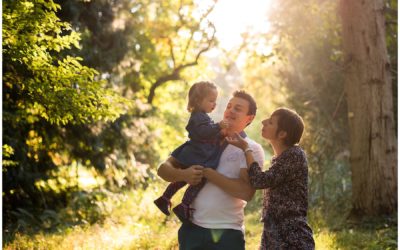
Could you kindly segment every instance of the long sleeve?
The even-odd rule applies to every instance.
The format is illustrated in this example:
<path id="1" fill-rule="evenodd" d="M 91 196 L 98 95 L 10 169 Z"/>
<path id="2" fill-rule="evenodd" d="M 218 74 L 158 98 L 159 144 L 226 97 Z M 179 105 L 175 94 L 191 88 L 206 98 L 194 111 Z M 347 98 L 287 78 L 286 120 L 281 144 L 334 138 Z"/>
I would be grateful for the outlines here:
<path id="1" fill-rule="evenodd" d="M 308 195 L 308 169 L 306 156 L 304 151 L 298 146 L 293 146 L 271 161 L 271 167 L 269 171 L 262 172 L 260 168 L 256 163 L 251 166 L 249 172 L 252 183 L 258 186 L 258 188 L 265 188 L 264 193 L 262 219 L 264 223 L 263 240 L 263 249 L 314 249 L 314 243 L 311 229 L 307 223 Z M 284 237 L 276 237 L 276 235 L 282 236 Z"/>
<path id="2" fill-rule="evenodd" d="M 190 136 L 191 138 L 196 139 L 205 140 L 214 139 L 218 136 L 221 129 L 218 123 L 214 123 L 210 117 L 206 114 L 205 113 L 197 112 L 197 113 L 192 115 L 191 119 L 188 126 L 187 127 L 188 132 L 189 130 Z"/>
<path id="3" fill-rule="evenodd" d="M 251 164 L 248 171 L 249 177 L 250 182 L 253 187 L 257 189 L 261 189 L 272 188 L 277 186 L 284 182 L 287 182 L 295 178 L 301 174 L 302 165 L 306 159 L 300 154 L 295 154 L 286 152 L 278 158 L 273 161 L 271 166 L 269 170 L 263 172 L 259 164 L 255 162 Z"/>

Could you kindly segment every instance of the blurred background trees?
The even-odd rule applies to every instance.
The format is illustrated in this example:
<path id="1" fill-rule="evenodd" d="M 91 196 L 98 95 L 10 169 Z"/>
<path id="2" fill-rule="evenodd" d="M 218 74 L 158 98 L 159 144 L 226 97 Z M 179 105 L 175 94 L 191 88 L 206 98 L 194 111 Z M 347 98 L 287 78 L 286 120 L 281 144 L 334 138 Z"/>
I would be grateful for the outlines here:
<path id="1" fill-rule="evenodd" d="M 350 168 L 350 159 L 356 151 L 350 151 L 350 144 L 356 145 L 355 141 L 361 139 L 350 135 L 348 119 L 351 114 L 363 117 L 368 116 L 362 111 L 348 111 L 348 103 L 360 102 L 356 97 L 361 98 L 369 104 L 371 98 L 362 97 L 360 91 L 346 92 L 344 87 L 347 69 L 351 66 L 344 60 L 342 29 L 342 21 L 338 13 L 338 1 L 311 0 L 300 3 L 289 0 L 275 1 L 269 12 L 271 31 L 254 38 L 248 49 L 249 54 L 246 69 L 246 87 L 252 89 L 258 96 L 258 103 L 275 106 L 288 106 L 295 109 L 305 118 L 306 124 L 305 136 L 302 143 L 306 150 L 310 164 L 310 176 L 311 204 L 317 204 L 329 210 L 339 205 L 343 208 L 360 207 L 360 199 L 367 200 L 367 196 L 378 190 L 382 190 L 382 183 L 388 184 L 392 191 L 380 193 L 378 197 L 390 193 L 388 200 L 395 201 L 387 209 L 392 211 L 393 204 L 397 204 L 396 192 L 397 180 L 373 181 L 367 175 L 377 175 L 375 171 L 362 164 L 355 168 Z M 387 96 L 376 94 L 383 100 L 388 100 L 397 99 L 397 45 L 392 42 L 397 40 L 397 2 L 387 1 L 382 6 L 385 22 L 386 34 L 383 30 L 379 34 L 385 34 L 386 44 L 389 56 L 382 52 L 382 57 L 390 60 L 390 73 L 394 76 L 388 81 Z M 373 164 L 383 176 L 387 173 L 393 173 L 396 162 L 385 153 L 375 155 L 390 165 L 389 169 Z M 363 183 L 358 190 L 365 190 L 365 185 L 370 185 L 370 191 L 357 195 L 358 202 L 349 202 L 353 189 L 354 180 Z M 374 209 L 365 207 L 357 210 L 359 215 L 382 214 L 383 207 Z M 385 140 L 385 147 L 394 144 L 388 142 L 395 138 L 396 121 L 385 128 L 390 135 L 390 140 Z M 371 159 L 373 153 L 358 145 L 358 155 L 364 159 Z M 353 131 L 363 132 L 362 125 L 371 126 L 368 122 L 353 125 Z M 354 16 L 353 11 L 344 0 L 341 7 L 348 11 L 348 16 Z M 397 117 L 397 107 L 388 110 L 388 117 Z M 370 109 L 379 112 L 382 106 L 370 104 Z M 364 146 L 369 145 L 373 139 L 363 136 Z M 383 122 L 383 115 L 373 121 Z M 348 85 L 355 85 L 354 81 L 349 81 Z M 362 176 L 359 171 L 369 173 Z M 377 205 L 385 202 L 372 202 Z M 398 150 L 393 150 L 395 156 Z M 353 27 L 351 34 L 356 31 Z M 356 80 L 360 76 L 353 76 Z M 356 47 L 361 44 L 352 44 Z M 284 98 L 275 98 L 280 95 Z M 259 91 L 262 87 L 264 91 Z"/>
<path id="2" fill-rule="evenodd" d="M 276 1 L 270 12 L 271 31 L 264 35 L 252 46 L 264 48 L 256 51 L 255 55 L 248 58 L 247 82 L 249 87 L 255 85 L 257 89 L 266 85 L 269 92 L 263 93 L 257 92 L 266 105 L 270 105 L 269 109 L 273 109 L 279 106 L 286 106 L 294 109 L 302 115 L 306 123 L 305 134 L 302 140 L 302 146 L 306 149 L 310 167 L 310 198 L 311 204 L 320 205 L 345 204 L 351 188 L 350 172 L 348 162 L 349 152 L 348 148 L 349 138 L 347 123 L 347 108 L 343 82 L 343 63 L 341 47 L 340 24 L 335 13 L 336 5 L 335 1 L 325 1 L 311 0 L 298 3 L 288 0 Z M 283 98 L 273 98 L 281 94 Z"/>

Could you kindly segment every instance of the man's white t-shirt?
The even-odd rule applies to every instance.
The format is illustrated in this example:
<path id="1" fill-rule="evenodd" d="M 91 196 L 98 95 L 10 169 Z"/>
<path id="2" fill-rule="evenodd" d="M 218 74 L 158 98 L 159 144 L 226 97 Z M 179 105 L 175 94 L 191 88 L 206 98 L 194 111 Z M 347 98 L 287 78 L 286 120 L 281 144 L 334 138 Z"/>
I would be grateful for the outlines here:
<path id="1" fill-rule="evenodd" d="M 194 210 L 192 222 L 197 225 L 205 228 L 216 229 L 234 229 L 244 231 L 244 208 L 247 203 L 246 201 L 233 197 L 215 185 L 210 182 L 206 182 L 205 186 L 201 190 L 191 205 L 196 210 Z M 229 144 L 224 150 L 220 158 L 219 164 L 216 170 L 227 177 L 236 179 L 239 178 L 240 169 L 247 168 L 245 156 L 243 151 L 237 147 Z M 247 137 L 245 138 L 253 152 L 254 159 L 263 167 L 264 162 L 264 153 L 261 145 Z"/>

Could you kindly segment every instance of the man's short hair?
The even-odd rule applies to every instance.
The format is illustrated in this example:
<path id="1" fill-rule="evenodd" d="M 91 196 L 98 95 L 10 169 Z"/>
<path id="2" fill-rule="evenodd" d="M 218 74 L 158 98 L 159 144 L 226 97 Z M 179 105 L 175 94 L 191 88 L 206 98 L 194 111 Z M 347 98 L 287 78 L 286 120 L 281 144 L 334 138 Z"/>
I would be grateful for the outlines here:
<path id="1" fill-rule="evenodd" d="M 256 115 L 257 107 L 256 103 L 253 97 L 245 91 L 243 90 L 238 90 L 233 93 L 233 97 L 241 98 L 247 101 L 248 101 L 249 105 L 249 109 L 247 115 Z"/>
<path id="2" fill-rule="evenodd" d="M 286 131 L 287 135 L 284 140 L 285 145 L 288 146 L 292 146 L 299 143 L 300 140 L 302 136 L 304 129 L 304 124 L 303 120 L 299 114 L 295 111 L 287 108 L 279 108 L 273 112 L 271 116 L 276 116 L 278 121 L 278 125 L 277 134 L 281 131 Z"/>

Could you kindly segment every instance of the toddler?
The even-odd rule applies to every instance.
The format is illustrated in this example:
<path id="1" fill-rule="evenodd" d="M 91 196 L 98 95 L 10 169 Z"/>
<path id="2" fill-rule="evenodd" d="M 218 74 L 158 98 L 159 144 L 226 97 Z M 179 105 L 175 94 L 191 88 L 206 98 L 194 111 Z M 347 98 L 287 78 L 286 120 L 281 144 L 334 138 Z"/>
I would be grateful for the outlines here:
<path id="1" fill-rule="evenodd" d="M 187 109 L 191 114 L 190 118 L 186 127 L 188 132 L 189 140 L 174 150 L 171 155 L 164 164 L 170 164 L 178 168 L 187 168 L 193 165 L 202 165 L 203 167 L 215 169 L 218 165 L 219 159 L 221 155 L 220 139 L 221 133 L 221 129 L 227 128 L 228 124 L 225 120 L 215 124 L 207 114 L 211 112 L 215 109 L 218 92 L 216 87 L 213 83 L 207 82 L 196 82 L 190 89 L 188 95 L 188 102 Z M 182 222 L 187 221 L 191 216 L 191 212 L 190 205 L 205 183 L 204 177 L 198 185 L 194 185 L 189 186 L 185 193 L 181 203 L 172 210 Z M 154 201 L 157 206 L 164 214 L 169 215 L 169 211 L 171 204 L 170 200 L 175 193 L 181 188 L 186 185 L 186 182 L 174 182 L 169 184 L 162 196 Z"/>

